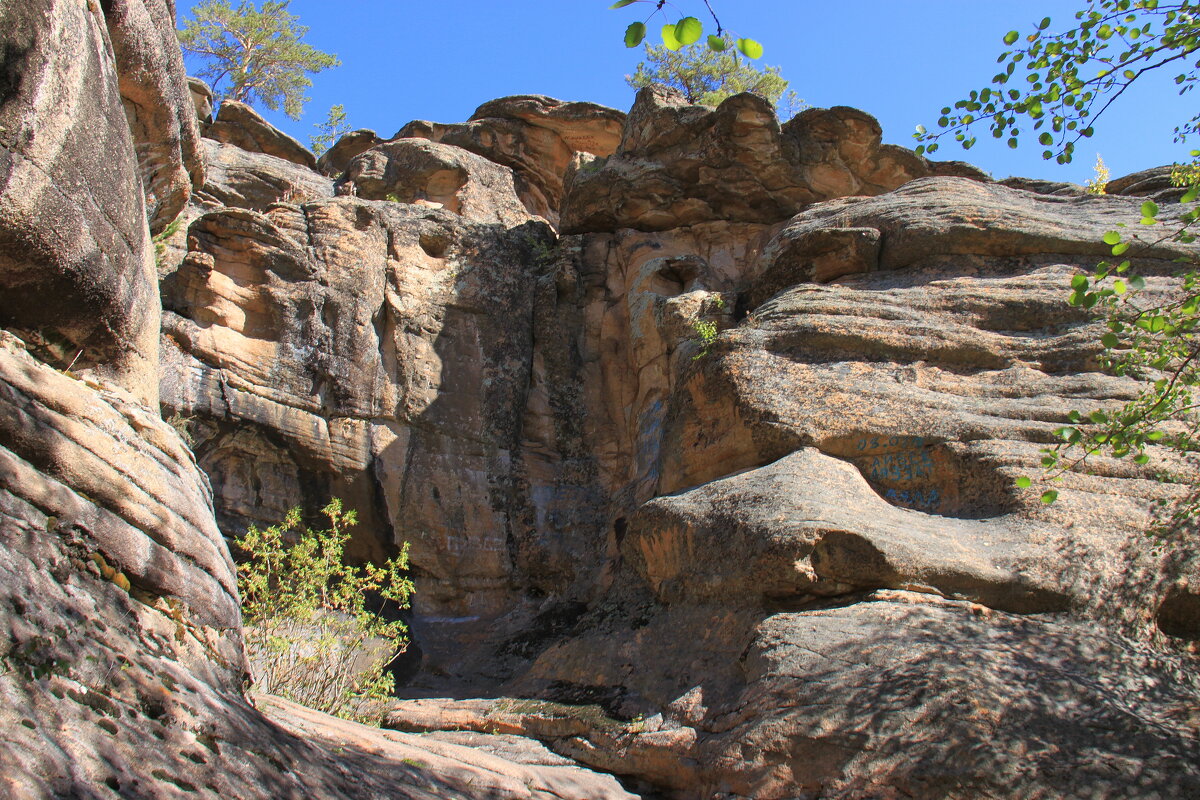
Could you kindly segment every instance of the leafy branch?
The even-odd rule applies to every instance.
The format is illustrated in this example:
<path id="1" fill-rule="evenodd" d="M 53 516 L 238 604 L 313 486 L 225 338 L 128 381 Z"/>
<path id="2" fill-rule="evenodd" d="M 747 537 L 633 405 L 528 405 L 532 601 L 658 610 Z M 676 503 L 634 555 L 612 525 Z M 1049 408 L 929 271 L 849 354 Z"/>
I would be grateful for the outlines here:
<path id="1" fill-rule="evenodd" d="M 761 44 L 753 39 L 728 36 L 709 0 L 704 0 L 704 4 L 715 25 L 716 32 L 707 36 L 707 47 L 714 52 L 724 52 L 732 43 L 740 53 L 751 59 L 760 58 L 764 52 Z M 696 16 L 681 16 L 677 22 L 664 24 L 661 29 L 662 43 L 668 50 L 676 51 L 694 44 L 704 36 L 704 24 Z M 664 9 L 668 5 L 677 10 L 674 4 L 664 0 L 617 0 L 609 9 L 618 9 L 638 3 L 652 4 L 654 8 L 644 21 L 635 21 L 628 26 L 624 35 L 624 42 L 627 48 L 639 47 L 646 37 L 649 23 L 660 13 L 667 19 Z"/>
<path id="2" fill-rule="evenodd" d="M 973 125 L 986 122 L 994 139 L 1006 139 L 1008 146 L 1016 149 L 1023 131 L 1018 123 L 1023 117 L 1037 134 L 1043 158 L 1070 163 L 1077 143 L 1094 133 L 1094 124 L 1133 83 L 1149 73 L 1179 63 L 1181 71 L 1173 77 L 1181 95 L 1194 88 L 1200 63 L 1191 59 L 1200 48 L 1200 3 L 1190 0 L 1165 4 L 1156 0 L 1101 0 L 1076 13 L 1077 25 L 1062 33 L 1047 33 L 1052 20 L 1045 16 L 1025 38 L 1026 46 L 1002 52 L 996 61 L 1003 66 L 988 84 L 940 111 L 937 133 L 917 126 L 918 154 L 934 153 L 944 137 L 952 136 L 967 150 L 978 141 L 971 131 Z M 1175 128 L 1178 141 L 1196 131 L 1200 114 Z M 1004 43 L 1010 47 L 1023 37 L 1015 29 L 1004 36 Z M 1083 71 L 1090 63 L 1100 66 L 1094 77 Z M 1017 83 L 1018 68 L 1024 71 L 1024 87 Z"/>
<path id="3" fill-rule="evenodd" d="M 1043 450 L 1044 480 L 1060 481 L 1065 474 L 1083 469 L 1090 458 L 1101 454 L 1143 465 L 1150 463 L 1152 447 L 1163 447 L 1189 459 L 1200 450 L 1200 398 L 1195 393 L 1200 381 L 1200 276 L 1196 258 L 1178 259 L 1193 267 L 1179 276 L 1179 285 L 1168 298 L 1147 301 L 1145 278 L 1132 272 L 1129 257 L 1119 263 L 1101 262 L 1093 274 L 1072 276 L 1069 303 L 1078 307 L 1105 309 L 1107 331 L 1101 338 L 1101 364 L 1112 373 L 1150 381 L 1132 400 L 1113 412 L 1098 408 L 1089 412 L 1070 411 L 1067 424 L 1054 432 L 1059 442 Z M 1166 242 L 1195 243 L 1200 209 L 1194 206 L 1174 220 L 1161 220 L 1158 205 L 1149 199 L 1142 204 L 1140 226 L 1164 228 L 1164 233 L 1152 240 L 1111 230 L 1102 238 L 1116 256 L 1143 256 Z M 1169 512 L 1157 527 L 1157 533 L 1176 528 L 1200 516 L 1200 494 L 1195 487 L 1168 510 L 1164 499 L 1159 506 Z M 1194 203 L 1200 195 L 1200 184 L 1195 184 L 1184 194 L 1181 203 Z M 1042 502 L 1053 503 L 1058 497 L 1056 489 L 1042 493 Z M 1032 479 L 1022 476 L 1016 485 L 1029 488 Z"/>

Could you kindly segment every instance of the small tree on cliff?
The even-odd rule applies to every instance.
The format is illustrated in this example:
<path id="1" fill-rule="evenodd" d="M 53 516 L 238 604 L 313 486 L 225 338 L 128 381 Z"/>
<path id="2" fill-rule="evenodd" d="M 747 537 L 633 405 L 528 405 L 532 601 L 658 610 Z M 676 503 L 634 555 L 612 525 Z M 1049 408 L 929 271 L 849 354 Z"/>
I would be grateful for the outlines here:
<path id="1" fill-rule="evenodd" d="M 326 119 L 322 122 L 314 124 L 320 133 L 310 138 L 312 151 L 319 157 L 329 149 L 343 136 L 351 130 L 343 104 L 336 104 L 330 108 Z"/>
<path id="2" fill-rule="evenodd" d="M 229 0 L 205 0 L 193 9 L 193 16 L 178 33 L 181 48 L 206 60 L 207 65 L 197 73 L 210 83 L 218 100 L 230 99 L 251 104 L 259 103 L 271 111 L 282 109 L 291 119 L 299 119 L 305 102 L 304 91 L 313 84 L 307 76 L 341 64 L 336 56 L 318 50 L 302 41 L 309 28 L 298 25 L 298 17 L 286 12 L 291 0 L 267 0 L 259 11 L 252 0 L 240 0 L 235 7 Z"/>
<path id="3" fill-rule="evenodd" d="M 679 89 L 690 103 L 714 105 L 737 93 L 753 91 L 776 105 L 782 118 L 787 120 L 802 108 L 803 102 L 794 91 L 788 91 L 789 81 L 781 76 L 779 67 L 764 66 L 760 69 L 736 55 L 731 36 L 726 35 L 721 38 L 725 46 L 719 50 L 709 47 L 690 46 L 677 49 L 661 46 L 647 45 L 645 49 L 647 60 L 638 64 L 635 73 L 625 77 L 628 85 L 639 89 L 652 84 L 661 84 Z"/>

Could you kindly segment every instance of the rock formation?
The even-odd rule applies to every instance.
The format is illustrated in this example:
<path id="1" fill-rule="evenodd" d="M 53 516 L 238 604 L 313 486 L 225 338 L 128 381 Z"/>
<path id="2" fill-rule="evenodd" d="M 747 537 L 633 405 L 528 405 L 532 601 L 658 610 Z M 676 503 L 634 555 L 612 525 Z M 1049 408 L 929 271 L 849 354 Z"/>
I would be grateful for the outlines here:
<path id="1" fill-rule="evenodd" d="M 177 277 L 170 248 L 155 248 L 150 231 L 164 231 L 205 181 L 192 102 L 174 41 L 174 6 L 165 0 L 93 3 L 40 0 L 0 6 L 3 100 L 0 109 L 0 565 L 1 659 L 0 795 L 10 798 L 172 797 L 198 795 L 233 798 L 498 798 L 552 800 L 633 798 L 611 776 L 597 775 L 518 737 L 469 743 L 373 731 L 265 697 L 257 701 L 273 722 L 243 696 L 246 669 L 234 566 L 214 512 L 209 482 L 177 429 L 162 420 L 158 404 L 160 312 L 156 249 L 166 277 Z M 281 230 L 255 210 L 222 208 L 211 221 L 203 212 L 220 201 L 271 207 L 266 195 L 288 161 L 258 152 L 259 163 L 230 159 L 244 177 L 231 179 L 229 162 L 215 180 L 230 191 L 199 192 L 183 218 L 193 235 L 250 253 L 240 266 L 255 269 L 254 253 L 232 228 L 276 246 L 295 237 L 297 220 L 284 214 Z M 267 265 L 293 281 L 316 277 L 301 258 L 288 271 L 277 257 Z M 184 272 L 173 284 L 183 305 L 204 288 Z M 312 172 L 297 181 L 315 196 L 333 195 L 329 181 Z M 203 146 L 215 164 L 224 147 L 211 139 Z M 255 336 L 263 330 L 252 317 L 237 333 Z M 435 250 L 436 226 L 424 243 Z"/>
<path id="2" fill-rule="evenodd" d="M 1062 303 L 1068 278 L 1106 255 L 1102 234 L 1135 216 L 1143 197 L 1178 198 L 1158 169 L 1115 180 L 1104 198 L 1048 181 L 992 181 L 968 164 L 932 162 L 883 141 L 877 121 L 854 108 L 810 109 L 782 126 L 762 99 L 740 94 L 711 109 L 647 88 L 628 113 L 532 95 L 487 102 L 465 123 L 410 122 L 387 141 L 368 130 L 348 134 L 319 160 L 244 105 L 224 102 L 213 120 L 211 90 L 184 79 L 165 0 L 89 4 L 43 0 L 0 7 L 6 100 L 0 111 L 0 620 L 7 629 L 0 784 L 13 797 L 119 796 L 629 798 L 629 789 L 578 764 L 621 775 L 630 789 L 677 798 L 1187 797 L 1200 793 L 1200 559 L 1186 547 L 1146 547 L 1152 502 L 1182 492 L 1148 467 L 1103 460 L 1067 478 L 1055 505 L 1020 487 L 1071 408 L 1116 407 L 1139 387 L 1100 370 L 1097 316 Z M 334 495 L 360 513 L 352 557 L 378 560 L 410 541 L 415 594 L 407 692 L 377 732 L 264 697 L 248 703 L 230 537 L 299 506 L 312 513 Z M 1139 256 L 1152 292 L 1168 292 L 1175 257 L 1196 255 L 1196 245 L 1160 244 Z M 75 105 L 34 102 L 50 84 Z"/>

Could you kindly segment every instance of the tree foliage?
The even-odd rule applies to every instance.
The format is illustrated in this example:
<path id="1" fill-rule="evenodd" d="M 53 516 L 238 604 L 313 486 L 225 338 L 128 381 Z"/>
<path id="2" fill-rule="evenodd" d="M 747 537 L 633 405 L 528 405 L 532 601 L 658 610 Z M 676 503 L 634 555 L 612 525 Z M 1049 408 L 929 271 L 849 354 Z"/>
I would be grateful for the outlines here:
<path id="1" fill-rule="evenodd" d="M 638 64 L 635 73 L 626 77 L 627 84 L 635 88 L 642 88 L 653 83 L 666 85 L 680 90 L 689 102 L 715 106 L 729 96 L 743 92 L 755 92 L 781 108 L 781 116 L 787 118 L 795 114 L 803 104 L 794 92 L 788 91 L 789 82 L 781 76 L 779 67 L 765 66 L 761 69 L 739 59 L 731 49 L 718 50 L 688 47 L 676 51 L 665 46 L 647 45 L 645 49 L 647 60 Z M 724 40 L 732 42 L 727 35 Z"/>
<path id="2" fill-rule="evenodd" d="M 193 16 L 178 33 L 181 48 L 206 60 L 206 66 L 197 73 L 210 83 L 218 100 L 230 99 L 251 104 L 259 104 L 272 111 L 282 109 L 291 119 L 299 119 L 307 98 L 304 93 L 312 84 L 309 75 L 340 65 L 337 57 L 318 50 L 302 41 L 309 28 L 298 24 L 298 17 L 287 12 L 291 0 L 266 0 L 260 11 L 251 0 L 240 0 L 235 7 L 230 0 L 205 0 L 193 9 Z"/>
<path id="3" fill-rule="evenodd" d="M 1152 73 L 1171 75 L 1182 96 L 1194 88 L 1200 66 L 1200 1 L 1164 2 L 1157 0 L 1096 0 L 1075 14 L 1076 24 L 1062 33 L 1050 33 L 1051 19 L 1045 16 L 1024 38 L 1016 29 L 1002 37 L 1006 46 L 1023 44 L 999 54 L 1000 70 L 988 84 L 941 111 L 937 133 L 918 126 L 918 152 L 935 152 L 942 137 L 952 136 L 967 149 L 977 141 L 971 126 L 986 123 L 992 136 L 1015 148 L 1023 136 L 1036 135 L 1044 158 L 1069 163 L 1079 140 L 1092 136 L 1094 123 L 1133 83 Z M 1198 131 L 1199 114 L 1179 123 L 1175 130 L 1178 140 Z"/>
<path id="4" fill-rule="evenodd" d="M 631 49 L 644 43 L 650 25 L 657 22 L 656 16 L 665 21 L 660 30 L 662 46 L 671 51 L 678 51 L 699 42 L 704 35 L 704 23 L 696 16 L 684 16 L 674 23 L 670 22 L 664 10 L 668 0 L 618 0 L 609 7 L 615 10 L 638 4 L 642 7 L 654 6 L 644 21 L 635 21 L 628 26 L 624 35 L 624 43 Z M 763 55 L 763 46 L 754 39 L 735 37 L 723 27 L 714 10 L 710 0 L 704 0 L 704 5 L 715 26 L 715 33 L 710 33 L 705 40 L 709 51 L 721 53 L 733 48 L 748 58 L 757 59 Z"/>
<path id="5" fill-rule="evenodd" d="M 362 721 L 371 721 L 370 704 L 388 698 L 394 690 L 394 679 L 387 669 L 406 645 L 404 623 L 390 621 L 367 608 L 367 597 L 372 594 L 406 609 L 413 587 L 403 573 L 407 568 L 407 544 L 398 557 L 378 566 L 351 567 L 343 562 L 344 550 L 357 517 L 354 511 L 344 511 L 336 498 L 322 510 L 331 526 L 326 530 L 306 529 L 301 523 L 299 507 L 291 510 L 281 524 L 261 530 L 253 526 L 234 544 L 247 556 L 238 571 L 247 652 L 258 689 L 328 713 Z"/>
<path id="6" fill-rule="evenodd" d="M 351 130 L 343 104 L 337 104 L 331 107 L 325 120 L 313 126 L 319 130 L 319 135 L 310 137 L 310 142 L 313 152 L 319 157 L 336 143 L 340 138 Z"/>

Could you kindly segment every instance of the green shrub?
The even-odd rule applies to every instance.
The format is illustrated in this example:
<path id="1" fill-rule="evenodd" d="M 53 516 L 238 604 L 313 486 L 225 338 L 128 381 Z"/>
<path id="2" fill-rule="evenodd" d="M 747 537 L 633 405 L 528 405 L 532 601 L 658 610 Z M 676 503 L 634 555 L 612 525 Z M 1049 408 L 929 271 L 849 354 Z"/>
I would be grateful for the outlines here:
<path id="1" fill-rule="evenodd" d="M 334 499 L 321 511 L 329 519 L 329 530 L 311 530 L 301 524 L 299 507 L 291 510 L 281 524 L 260 530 L 253 525 L 236 543 L 247 559 L 239 568 L 238 582 L 246 634 L 246 647 L 257 688 L 321 711 L 354 720 L 379 723 L 378 707 L 394 691 L 394 678 L 387 670 L 407 644 L 403 622 L 387 620 L 366 607 L 368 594 L 407 608 L 413 586 L 406 577 L 408 546 L 381 566 L 351 567 L 343 563 L 344 548 L 350 537 L 348 529 L 357 523 L 355 511 L 343 511 L 340 500 Z"/>

